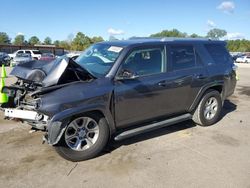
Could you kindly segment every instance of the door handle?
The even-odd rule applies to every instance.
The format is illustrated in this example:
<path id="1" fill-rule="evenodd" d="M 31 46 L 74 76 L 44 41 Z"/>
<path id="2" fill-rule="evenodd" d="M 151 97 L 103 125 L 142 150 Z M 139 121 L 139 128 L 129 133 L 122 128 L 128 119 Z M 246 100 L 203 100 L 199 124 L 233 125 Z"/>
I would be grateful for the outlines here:
<path id="1" fill-rule="evenodd" d="M 158 82 L 157 85 L 163 87 L 164 87 L 168 84 L 167 83 L 166 81 L 160 81 L 162 82 Z"/>
<path id="2" fill-rule="evenodd" d="M 206 79 L 208 77 L 202 74 L 198 74 L 194 76 L 196 77 L 194 78 L 199 79 Z"/>

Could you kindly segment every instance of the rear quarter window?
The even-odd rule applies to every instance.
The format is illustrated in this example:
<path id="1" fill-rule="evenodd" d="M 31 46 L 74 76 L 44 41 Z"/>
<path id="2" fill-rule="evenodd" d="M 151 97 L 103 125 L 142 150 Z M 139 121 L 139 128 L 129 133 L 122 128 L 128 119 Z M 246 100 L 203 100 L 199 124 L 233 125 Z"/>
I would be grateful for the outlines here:
<path id="1" fill-rule="evenodd" d="M 233 61 L 232 60 L 232 59 L 225 46 L 221 44 L 206 44 L 204 45 L 206 49 L 214 61 L 215 64 L 225 64 Z"/>

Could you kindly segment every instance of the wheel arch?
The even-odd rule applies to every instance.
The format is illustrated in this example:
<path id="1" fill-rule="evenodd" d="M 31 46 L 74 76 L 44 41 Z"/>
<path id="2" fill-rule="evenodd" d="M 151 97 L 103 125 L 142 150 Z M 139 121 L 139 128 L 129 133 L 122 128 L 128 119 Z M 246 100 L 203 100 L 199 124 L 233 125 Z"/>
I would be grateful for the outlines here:
<path id="1" fill-rule="evenodd" d="M 223 101 L 224 95 L 224 87 L 223 82 L 217 82 L 219 83 L 215 83 L 209 84 L 200 89 L 200 90 L 197 95 L 194 101 L 189 109 L 190 112 L 194 112 L 195 110 L 199 104 L 201 100 L 205 93 L 209 90 L 215 90 L 219 92 L 222 98 Z"/>
<path id="2" fill-rule="evenodd" d="M 48 144 L 52 145 L 56 145 L 59 141 L 65 130 L 68 124 L 72 119 L 72 117 L 76 117 L 85 114 L 95 113 L 105 118 L 109 127 L 110 135 L 111 136 L 115 131 L 116 130 L 114 121 L 112 116 L 111 113 L 102 106 L 96 107 L 86 108 L 85 108 L 81 110 L 77 108 L 64 111 L 61 112 L 53 116 L 53 117 L 49 123 L 47 128 L 48 134 L 47 138 Z"/>

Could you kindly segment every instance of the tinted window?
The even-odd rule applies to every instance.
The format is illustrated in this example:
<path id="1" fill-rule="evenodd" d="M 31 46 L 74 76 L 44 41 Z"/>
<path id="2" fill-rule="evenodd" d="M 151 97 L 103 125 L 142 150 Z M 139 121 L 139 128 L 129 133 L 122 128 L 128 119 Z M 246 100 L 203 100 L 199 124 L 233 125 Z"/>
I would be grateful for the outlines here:
<path id="1" fill-rule="evenodd" d="M 29 51 L 25 51 L 26 54 L 31 54 L 31 52 Z"/>
<path id="2" fill-rule="evenodd" d="M 220 63 L 227 63 L 232 61 L 232 59 L 230 55 L 226 49 L 225 46 L 216 44 L 206 44 L 205 47 L 210 55 L 214 61 L 214 62 L 219 64 Z"/>
<path id="3" fill-rule="evenodd" d="M 147 75 L 149 75 L 163 72 L 164 70 L 163 65 L 164 67 L 164 51 L 161 49 L 155 48 L 153 49 L 148 49 L 136 50 L 131 53 L 125 61 L 122 68 L 124 70 L 128 70 L 140 76 Z"/>
<path id="4" fill-rule="evenodd" d="M 24 52 L 22 51 L 18 51 L 17 54 L 22 54 Z"/>
<path id="5" fill-rule="evenodd" d="M 175 46 L 170 46 L 170 53 L 172 61 L 172 66 L 173 70 L 177 70 L 190 68 L 195 66 L 195 55 L 193 46 L 189 45 L 181 46 L 183 45 L 173 45 Z"/>
<path id="6" fill-rule="evenodd" d="M 41 52 L 37 50 L 32 52 L 35 54 L 41 54 Z"/>

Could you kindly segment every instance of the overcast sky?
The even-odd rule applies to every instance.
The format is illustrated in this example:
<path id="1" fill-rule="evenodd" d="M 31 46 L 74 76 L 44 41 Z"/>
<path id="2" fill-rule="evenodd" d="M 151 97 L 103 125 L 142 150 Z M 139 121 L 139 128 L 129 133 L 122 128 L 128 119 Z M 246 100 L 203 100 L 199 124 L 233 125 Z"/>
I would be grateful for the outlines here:
<path id="1" fill-rule="evenodd" d="M 24 34 L 27 39 L 34 35 L 38 36 L 42 41 L 46 36 L 50 36 L 54 40 L 64 40 L 71 34 L 75 34 L 80 31 L 90 36 L 101 36 L 107 40 L 111 34 L 118 38 L 128 38 L 132 36 L 147 36 L 165 29 L 171 29 L 175 28 L 181 31 L 189 34 L 196 33 L 200 35 L 205 35 L 207 31 L 213 28 L 218 28 L 225 29 L 228 33 L 228 38 L 231 39 L 243 38 L 250 39 L 250 0 L 237 0 L 233 1 L 213 0 L 124 0 L 71 0 L 67 1 L 59 0 L 27 0 L 23 1 L 17 0 L 0 0 L 0 32 L 7 32 L 12 39 L 18 34 Z"/>

